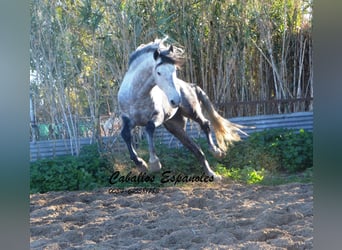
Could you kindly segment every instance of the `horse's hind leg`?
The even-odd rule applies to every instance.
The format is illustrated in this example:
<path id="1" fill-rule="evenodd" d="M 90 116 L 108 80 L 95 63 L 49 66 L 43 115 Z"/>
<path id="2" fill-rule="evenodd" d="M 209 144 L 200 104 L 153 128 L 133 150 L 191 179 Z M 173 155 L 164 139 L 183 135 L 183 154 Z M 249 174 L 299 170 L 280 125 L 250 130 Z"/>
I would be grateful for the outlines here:
<path id="1" fill-rule="evenodd" d="M 184 97 L 182 111 L 185 116 L 191 119 L 199 124 L 206 137 L 209 147 L 209 149 L 214 156 L 218 158 L 222 157 L 224 154 L 215 144 L 212 137 L 212 133 L 210 127 L 210 122 L 204 116 L 202 112 L 200 104 L 197 101 L 192 103 L 188 102 Z"/>
<path id="2" fill-rule="evenodd" d="M 175 117 L 168 121 L 164 123 L 165 128 L 171 133 L 179 139 L 183 145 L 189 149 L 196 157 L 199 160 L 203 167 L 206 174 L 210 176 L 213 176 L 216 180 L 220 180 L 221 176 L 218 175 L 214 173 L 214 172 L 210 167 L 208 162 L 203 152 L 199 146 L 186 134 L 185 129 L 185 119 L 179 112 Z"/>
<path id="3" fill-rule="evenodd" d="M 155 128 L 156 127 L 153 121 L 149 121 L 146 126 L 147 140 L 148 140 L 149 152 L 150 156 L 149 161 L 150 171 L 152 172 L 156 172 L 160 171 L 161 168 L 161 164 L 159 159 L 156 154 L 155 150 L 155 146 L 153 138 L 154 134 Z"/>
<path id="4" fill-rule="evenodd" d="M 213 140 L 211 131 L 210 126 L 210 122 L 206 119 L 204 117 L 202 114 L 202 113 L 197 112 L 195 116 L 190 118 L 199 124 L 206 137 L 209 147 L 209 149 L 213 155 L 217 158 L 220 158 L 224 156 L 224 152 L 223 152 L 217 147 L 216 146 Z"/>
<path id="5" fill-rule="evenodd" d="M 145 172 L 147 171 L 147 165 L 145 161 L 137 156 L 137 154 L 132 144 L 132 137 L 131 132 L 132 128 L 130 120 L 126 117 L 124 116 L 122 117 L 123 123 L 123 127 L 121 133 L 121 135 L 123 139 L 127 145 L 127 149 L 128 148 L 131 160 L 133 160 L 135 164 L 139 169 L 140 171 Z"/>
<path id="6" fill-rule="evenodd" d="M 208 143 L 209 149 L 214 156 L 218 158 L 222 157 L 224 154 L 215 144 L 213 140 L 212 133 L 210 127 L 210 121 L 205 118 L 202 111 L 201 105 L 198 99 L 195 89 L 196 85 L 193 86 L 189 85 L 185 85 L 182 89 L 182 103 L 181 110 L 183 115 L 191 119 L 199 124 L 206 137 Z"/>

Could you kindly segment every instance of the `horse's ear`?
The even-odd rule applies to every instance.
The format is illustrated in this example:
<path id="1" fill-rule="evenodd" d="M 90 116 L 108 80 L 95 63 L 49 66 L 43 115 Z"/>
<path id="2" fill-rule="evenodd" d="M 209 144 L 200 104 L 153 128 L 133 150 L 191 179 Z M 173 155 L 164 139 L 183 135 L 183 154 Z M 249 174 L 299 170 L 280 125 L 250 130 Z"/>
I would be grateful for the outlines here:
<path id="1" fill-rule="evenodd" d="M 173 45 L 170 45 L 169 50 L 169 52 L 173 52 Z"/>
<path id="2" fill-rule="evenodd" d="M 160 54 L 160 52 L 158 48 L 157 51 L 156 49 L 153 55 L 154 59 L 157 60 Z"/>

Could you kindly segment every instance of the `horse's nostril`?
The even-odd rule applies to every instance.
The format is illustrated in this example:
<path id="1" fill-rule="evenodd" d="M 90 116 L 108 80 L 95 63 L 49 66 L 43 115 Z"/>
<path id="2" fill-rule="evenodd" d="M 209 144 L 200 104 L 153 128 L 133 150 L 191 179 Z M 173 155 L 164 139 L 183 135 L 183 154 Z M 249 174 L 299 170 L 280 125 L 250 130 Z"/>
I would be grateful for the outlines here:
<path id="1" fill-rule="evenodd" d="M 173 108 L 175 108 L 179 106 L 179 102 L 173 101 L 175 100 L 170 100 L 170 103 Z"/>

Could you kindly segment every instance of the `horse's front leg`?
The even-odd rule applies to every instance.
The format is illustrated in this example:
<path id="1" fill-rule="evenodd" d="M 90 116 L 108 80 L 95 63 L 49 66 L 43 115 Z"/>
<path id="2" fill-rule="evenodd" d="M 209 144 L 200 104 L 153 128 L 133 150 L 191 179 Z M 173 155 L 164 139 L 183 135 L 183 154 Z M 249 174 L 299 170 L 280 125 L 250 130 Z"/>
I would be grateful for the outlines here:
<path id="1" fill-rule="evenodd" d="M 150 171 L 152 172 L 156 172 L 160 171 L 161 167 L 161 164 L 159 159 L 155 151 L 154 136 L 154 132 L 156 127 L 154 122 L 153 121 L 149 121 L 146 126 L 147 140 L 148 140 L 149 152 L 150 156 L 149 161 Z"/>
<path id="2" fill-rule="evenodd" d="M 127 145 L 127 149 L 128 148 L 131 160 L 133 160 L 135 164 L 139 169 L 142 172 L 147 172 L 148 167 L 146 163 L 143 159 L 139 158 L 132 144 L 132 137 L 131 133 L 132 129 L 131 123 L 128 117 L 123 116 L 122 118 L 123 122 L 123 127 L 121 133 L 121 135 L 123 139 Z"/>

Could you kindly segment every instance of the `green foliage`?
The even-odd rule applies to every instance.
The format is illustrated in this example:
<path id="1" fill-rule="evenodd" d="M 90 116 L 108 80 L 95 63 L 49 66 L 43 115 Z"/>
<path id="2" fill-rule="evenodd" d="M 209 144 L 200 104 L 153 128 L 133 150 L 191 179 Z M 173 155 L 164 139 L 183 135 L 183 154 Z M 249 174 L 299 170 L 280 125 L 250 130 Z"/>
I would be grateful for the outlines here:
<path id="1" fill-rule="evenodd" d="M 264 152 L 274 157 L 279 159 L 281 169 L 292 173 L 305 170 L 313 165 L 313 136 L 312 132 L 308 132 L 302 129 L 298 131 L 294 130 L 278 129 L 270 129 L 259 133 L 255 133 L 250 136 L 249 141 L 254 145 L 263 149 Z"/>
<path id="2" fill-rule="evenodd" d="M 249 184 L 257 184 L 262 182 L 264 178 L 265 174 L 265 170 L 263 169 L 259 170 L 255 170 L 255 169 L 251 167 L 242 168 L 227 168 L 223 165 L 219 163 L 216 167 L 216 172 L 222 176 L 226 178 L 230 178 L 234 180 L 243 182 Z"/>
<path id="3" fill-rule="evenodd" d="M 266 175 L 277 177 L 278 173 L 295 174 L 299 173 L 307 169 L 312 169 L 313 163 L 313 137 L 312 132 L 308 132 L 302 129 L 298 131 L 285 129 L 270 129 L 264 131 L 251 134 L 246 140 L 235 143 L 216 167 L 216 171 L 224 176 L 227 176 L 233 179 L 249 183 L 254 183 L 263 182 Z M 312 175 L 306 176 L 306 178 L 311 179 Z M 270 178 L 266 178 L 267 182 L 271 182 Z"/>
<path id="4" fill-rule="evenodd" d="M 252 142 L 248 140 L 238 142 L 233 145 L 228 151 L 226 157 L 220 160 L 221 163 L 232 168 L 252 168 L 257 170 L 266 169 L 269 171 L 274 171 L 280 168 L 279 159 L 275 156 L 266 151 L 264 147 L 257 145 L 253 144 Z"/>
<path id="5" fill-rule="evenodd" d="M 302 129 L 298 131 L 294 130 L 280 129 L 271 129 L 251 134 L 248 139 L 236 143 L 231 147 L 226 156 L 221 162 L 224 165 L 235 168 L 247 168 L 249 167 L 258 170 L 265 169 L 271 172 L 278 170 L 292 173 L 305 170 L 305 169 L 313 166 L 313 141 L 312 132 L 308 132 Z"/>
<path id="6" fill-rule="evenodd" d="M 82 148 L 80 155 L 77 157 L 69 156 L 57 157 L 53 159 L 44 159 L 31 163 L 30 168 L 30 189 L 32 193 L 41 192 L 69 190 L 90 190 L 94 188 L 108 185 L 108 179 L 110 175 L 110 169 L 106 160 L 100 157 L 96 145 L 90 145 Z"/>
<path id="7" fill-rule="evenodd" d="M 217 160 L 208 152 L 207 142 L 203 139 L 197 140 L 203 150 L 211 166 L 215 166 L 215 171 L 226 178 L 249 184 L 260 184 L 273 185 L 296 181 L 312 182 L 313 170 L 312 133 L 302 130 L 271 129 L 251 134 L 247 139 L 233 144 L 223 159 Z M 126 175 L 131 172 L 135 175 L 139 174 L 126 153 L 115 152 L 99 153 L 96 144 L 82 147 L 79 157 L 57 157 L 53 159 L 41 160 L 31 163 L 31 192 L 40 192 L 70 190 L 88 190 L 99 187 L 110 186 L 109 179 L 113 171 L 120 171 L 120 175 Z M 168 170 L 175 174 L 192 175 L 200 175 L 204 172 L 202 167 L 194 156 L 186 148 L 170 148 L 156 141 L 156 150 L 163 166 L 162 171 Z M 173 185 L 169 183 L 161 185 L 161 173 L 148 174 L 156 179 L 152 182 L 135 183 L 119 182 L 111 186 L 116 188 L 137 187 L 156 187 Z M 149 157 L 147 142 L 143 142 L 137 150 L 139 156 L 147 161 Z"/>
<path id="8" fill-rule="evenodd" d="M 265 175 L 263 181 L 262 179 L 262 184 L 265 185 L 278 185 L 295 182 L 308 183 L 312 182 L 313 178 L 313 167 L 309 168 L 308 168 L 302 172 L 293 173 L 289 174 L 286 174 L 279 172 L 274 173 Z"/>

